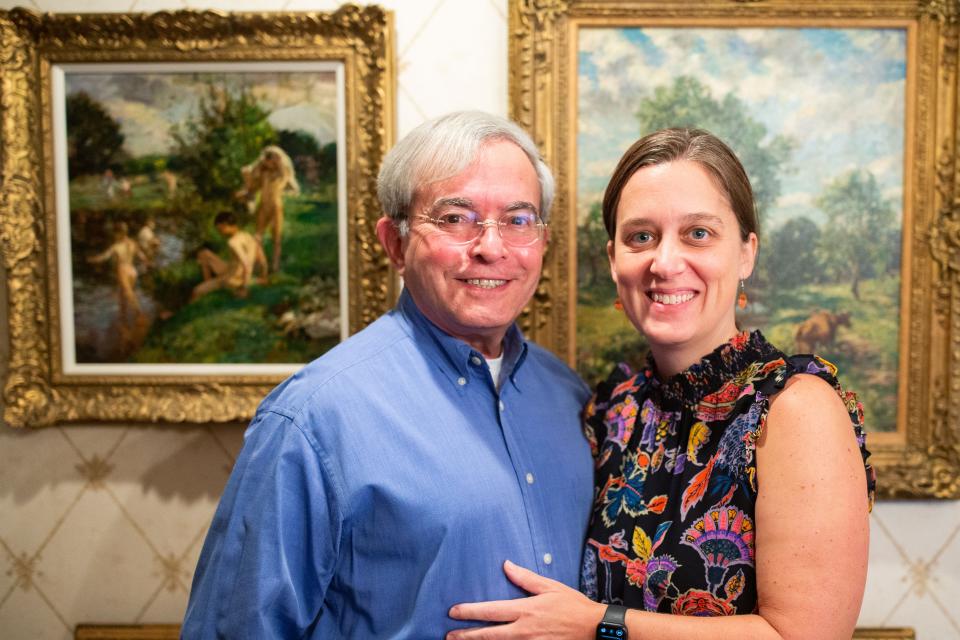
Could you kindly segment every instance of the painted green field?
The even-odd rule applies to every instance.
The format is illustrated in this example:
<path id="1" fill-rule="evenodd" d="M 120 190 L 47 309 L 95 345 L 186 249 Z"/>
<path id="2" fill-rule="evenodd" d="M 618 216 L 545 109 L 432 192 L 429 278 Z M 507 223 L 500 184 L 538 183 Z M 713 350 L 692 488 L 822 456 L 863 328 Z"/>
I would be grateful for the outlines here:
<path id="1" fill-rule="evenodd" d="M 218 290 L 190 303 L 190 292 L 202 279 L 195 257 L 197 249 L 206 245 L 227 260 L 226 242 L 211 223 L 219 207 L 200 203 L 188 193 L 172 200 L 157 183 L 144 178 L 133 182 L 130 196 L 107 198 L 94 177 L 71 184 L 75 314 L 78 362 L 195 363 L 306 363 L 339 342 L 339 318 L 337 213 L 333 189 L 321 188 L 286 198 L 281 271 L 271 274 L 266 284 L 253 283 L 245 299 L 228 290 Z M 122 346 L 109 344 L 118 327 L 112 267 L 88 265 L 84 257 L 103 250 L 113 224 L 125 222 L 133 238 L 149 217 L 153 217 L 162 246 L 156 265 L 138 265 L 137 295 L 148 316 L 147 324 Z M 252 214 L 240 213 L 241 228 L 253 233 Z M 269 234 L 263 242 L 268 261 L 273 249 Z"/>
<path id="2" fill-rule="evenodd" d="M 897 396 L 899 279 L 895 276 L 862 281 L 860 288 L 860 300 L 855 299 L 846 285 L 809 285 L 790 290 L 766 300 L 772 312 L 764 319 L 745 317 L 746 324 L 759 326 L 771 342 L 789 354 L 794 351 L 797 325 L 817 309 L 834 312 L 849 311 L 851 326 L 838 328 L 834 344 L 818 348 L 818 354 L 838 366 L 841 385 L 856 392 L 864 406 L 868 431 L 892 431 L 896 429 Z"/>

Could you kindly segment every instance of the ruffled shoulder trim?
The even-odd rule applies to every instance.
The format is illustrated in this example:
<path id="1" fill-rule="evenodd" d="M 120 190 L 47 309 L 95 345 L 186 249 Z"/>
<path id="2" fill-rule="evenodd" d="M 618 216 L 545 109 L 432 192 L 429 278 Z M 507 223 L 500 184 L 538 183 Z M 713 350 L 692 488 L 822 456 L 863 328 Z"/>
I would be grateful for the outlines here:
<path id="1" fill-rule="evenodd" d="M 755 447 L 764 430 L 769 409 L 769 399 L 784 389 L 786 383 L 796 374 L 806 374 L 815 375 L 828 383 L 837 393 L 843 402 L 851 421 L 863 461 L 866 476 L 869 507 L 872 511 L 876 490 L 876 471 L 868 461 L 870 453 L 866 446 L 866 435 L 864 429 L 864 416 L 863 407 L 854 392 L 845 391 L 836 376 L 838 368 L 827 360 L 815 355 L 794 355 L 781 360 L 776 367 L 768 371 L 768 375 L 755 383 L 758 399 L 762 398 L 763 406 L 757 428 L 751 438 L 751 446 Z"/>

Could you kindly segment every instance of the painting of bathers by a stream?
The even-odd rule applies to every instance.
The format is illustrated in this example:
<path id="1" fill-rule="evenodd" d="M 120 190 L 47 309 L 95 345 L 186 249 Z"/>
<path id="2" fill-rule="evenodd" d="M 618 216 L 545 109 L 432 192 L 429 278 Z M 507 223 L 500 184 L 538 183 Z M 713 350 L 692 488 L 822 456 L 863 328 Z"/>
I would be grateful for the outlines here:
<path id="1" fill-rule="evenodd" d="M 314 359 L 339 342 L 346 334 L 344 219 L 343 79 L 340 64 L 322 63 L 219 64 L 65 65 L 62 81 L 65 176 L 57 195 L 69 204 L 59 210 L 69 258 L 60 276 L 65 370 L 76 372 L 163 371 L 171 365 L 221 365 L 292 368 Z"/>

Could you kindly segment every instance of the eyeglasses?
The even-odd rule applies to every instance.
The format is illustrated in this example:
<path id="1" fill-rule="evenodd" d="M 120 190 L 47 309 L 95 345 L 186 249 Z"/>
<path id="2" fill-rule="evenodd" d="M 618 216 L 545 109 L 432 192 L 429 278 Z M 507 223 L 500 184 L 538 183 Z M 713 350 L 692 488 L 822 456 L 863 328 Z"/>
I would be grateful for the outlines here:
<path id="1" fill-rule="evenodd" d="M 478 213 L 467 209 L 457 208 L 442 208 L 435 217 L 419 213 L 416 217 L 429 221 L 454 244 L 468 244 L 479 238 L 488 226 L 495 226 L 504 242 L 512 246 L 530 246 L 542 238 L 545 224 L 537 213 L 529 209 L 520 209 L 503 214 L 497 219 L 482 220 Z"/>

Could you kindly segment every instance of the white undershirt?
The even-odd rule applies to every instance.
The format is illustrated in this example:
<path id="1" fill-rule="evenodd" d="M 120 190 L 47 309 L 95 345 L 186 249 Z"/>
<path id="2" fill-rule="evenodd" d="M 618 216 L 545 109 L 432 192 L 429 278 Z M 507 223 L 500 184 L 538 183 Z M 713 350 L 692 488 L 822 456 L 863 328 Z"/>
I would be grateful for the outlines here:
<path id="1" fill-rule="evenodd" d="M 503 356 L 492 359 L 486 359 L 492 378 L 495 384 L 496 389 L 499 390 L 500 384 L 500 373 L 502 366 Z"/>

